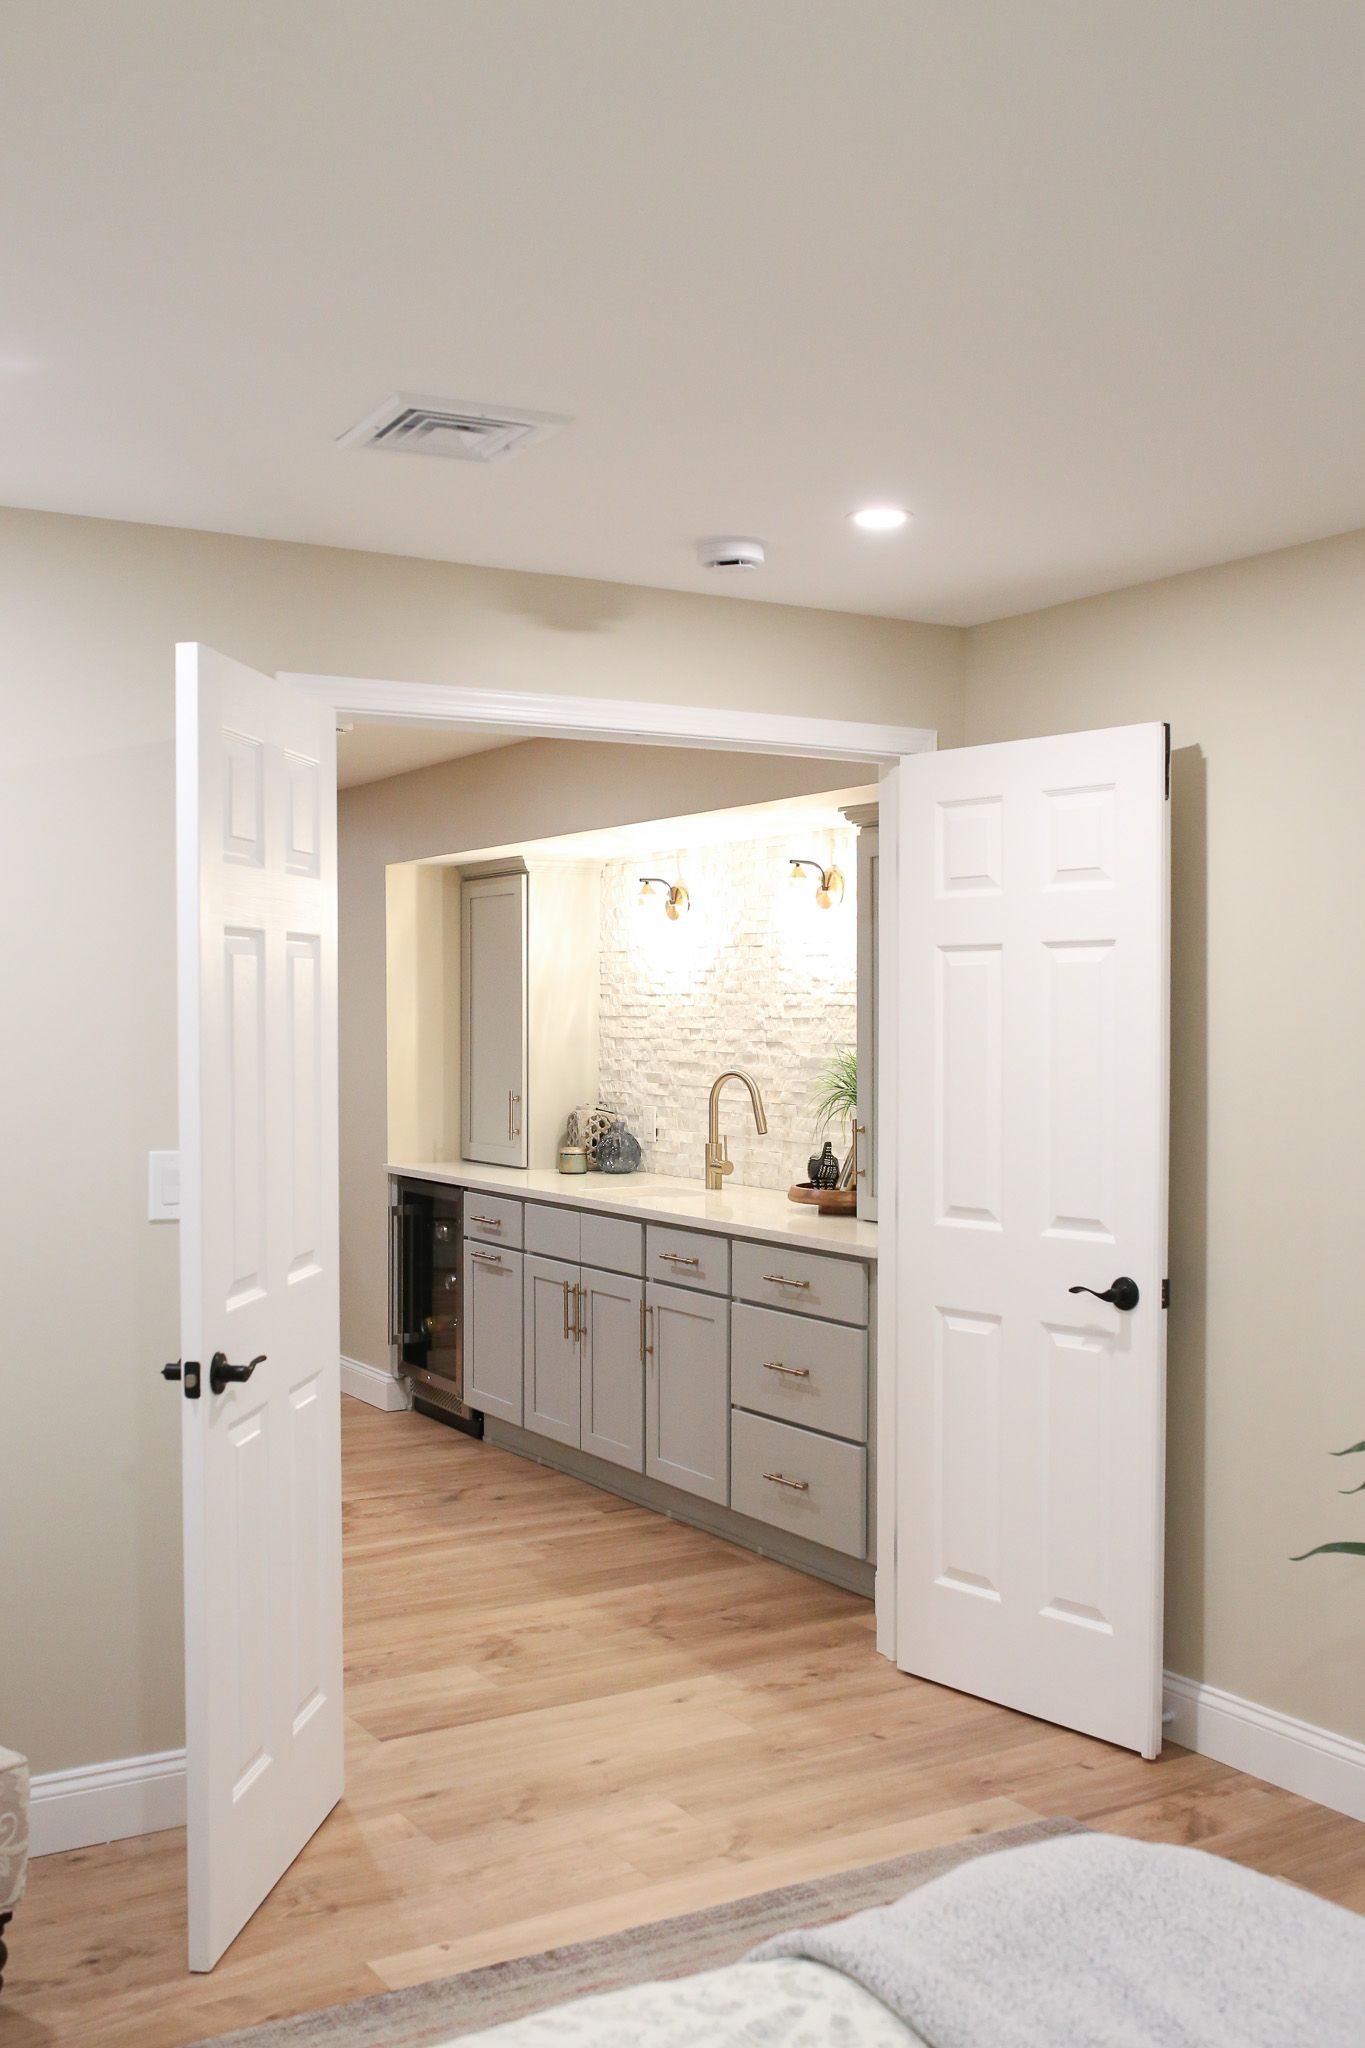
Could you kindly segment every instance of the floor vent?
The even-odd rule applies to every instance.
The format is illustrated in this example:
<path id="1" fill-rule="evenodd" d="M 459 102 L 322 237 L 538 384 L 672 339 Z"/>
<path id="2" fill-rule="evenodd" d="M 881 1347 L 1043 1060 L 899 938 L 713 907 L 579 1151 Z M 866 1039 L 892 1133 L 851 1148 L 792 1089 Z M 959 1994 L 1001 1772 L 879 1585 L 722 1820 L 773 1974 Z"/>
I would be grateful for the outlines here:
<path id="1" fill-rule="evenodd" d="M 450 403 L 399 394 L 339 438 L 340 446 L 373 448 L 482 463 L 497 461 L 561 428 L 568 421 L 558 416 Z"/>

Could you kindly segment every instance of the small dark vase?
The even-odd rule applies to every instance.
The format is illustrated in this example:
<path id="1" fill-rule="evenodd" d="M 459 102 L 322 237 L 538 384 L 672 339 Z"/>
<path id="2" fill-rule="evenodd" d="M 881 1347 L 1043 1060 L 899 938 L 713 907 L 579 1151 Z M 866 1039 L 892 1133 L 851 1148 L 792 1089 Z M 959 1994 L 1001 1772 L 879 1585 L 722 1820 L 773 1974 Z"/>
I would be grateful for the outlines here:
<path id="1" fill-rule="evenodd" d="M 811 1186 L 822 1189 L 837 1189 L 841 1170 L 839 1161 L 833 1150 L 831 1142 L 826 1139 L 821 1154 L 813 1156 L 809 1162 Z"/>

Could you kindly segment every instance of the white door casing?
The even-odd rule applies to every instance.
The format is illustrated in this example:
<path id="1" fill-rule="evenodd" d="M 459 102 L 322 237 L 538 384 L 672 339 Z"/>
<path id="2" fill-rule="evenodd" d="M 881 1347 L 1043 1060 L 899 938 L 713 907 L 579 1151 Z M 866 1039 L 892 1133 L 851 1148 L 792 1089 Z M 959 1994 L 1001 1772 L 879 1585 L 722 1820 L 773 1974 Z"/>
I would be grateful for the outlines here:
<path id="1" fill-rule="evenodd" d="M 900 1297 L 898 1660 L 905 1670 L 1154 1756 L 1160 1748 L 1168 1078 L 1168 817 L 1165 728 L 1150 725 L 921 755 L 901 764 L 898 1282 Z M 1069 1289 L 1079 1284 L 1102 1292 L 1121 1274 L 1137 1281 L 1141 1299 L 1131 1314 Z"/>
<path id="2" fill-rule="evenodd" d="M 177 830 L 182 1359 L 200 1362 L 200 1398 L 182 1398 L 190 1968 L 209 1969 L 343 1793 L 337 1129 L 335 734 L 328 706 L 193 643 L 177 648 Z M 265 1354 L 248 1380 L 211 1391 L 210 1360 L 219 1352 L 235 1366 Z"/>

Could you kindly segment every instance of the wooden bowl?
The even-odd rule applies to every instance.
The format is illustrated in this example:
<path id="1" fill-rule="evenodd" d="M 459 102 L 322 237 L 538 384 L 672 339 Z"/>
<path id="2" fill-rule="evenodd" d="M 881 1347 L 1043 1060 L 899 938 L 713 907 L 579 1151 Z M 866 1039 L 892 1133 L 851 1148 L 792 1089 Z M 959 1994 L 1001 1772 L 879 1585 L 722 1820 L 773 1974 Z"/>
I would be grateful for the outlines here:
<path id="1" fill-rule="evenodd" d="M 788 1189 L 788 1200 L 797 1204 L 816 1207 L 819 1213 L 826 1215 L 856 1215 L 857 1189 L 831 1189 L 815 1188 L 809 1183 L 798 1183 Z"/>

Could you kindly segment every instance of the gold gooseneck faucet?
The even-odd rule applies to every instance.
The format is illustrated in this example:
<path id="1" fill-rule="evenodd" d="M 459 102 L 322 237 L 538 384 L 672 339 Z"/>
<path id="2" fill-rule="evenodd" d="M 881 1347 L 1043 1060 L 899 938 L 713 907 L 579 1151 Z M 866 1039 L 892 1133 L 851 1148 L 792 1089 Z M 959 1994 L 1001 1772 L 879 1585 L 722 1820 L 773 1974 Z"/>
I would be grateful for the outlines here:
<path id="1" fill-rule="evenodd" d="M 728 1157 L 725 1138 L 720 1135 L 718 1121 L 720 1096 L 726 1080 L 735 1079 L 747 1088 L 751 1099 L 756 1129 L 759 1135 L 767 1134 L 768 1125 L 760 1091 L 754 1079 L 744 1070 L 732 1069 L 721 1073 L 711 1087 L 709 1105 L 708 1138 L 705 1150 L 705 1188 L 715 1192 L 723 1188 L 725 1176 L 733 1172 L 733 1163 Z"/>

